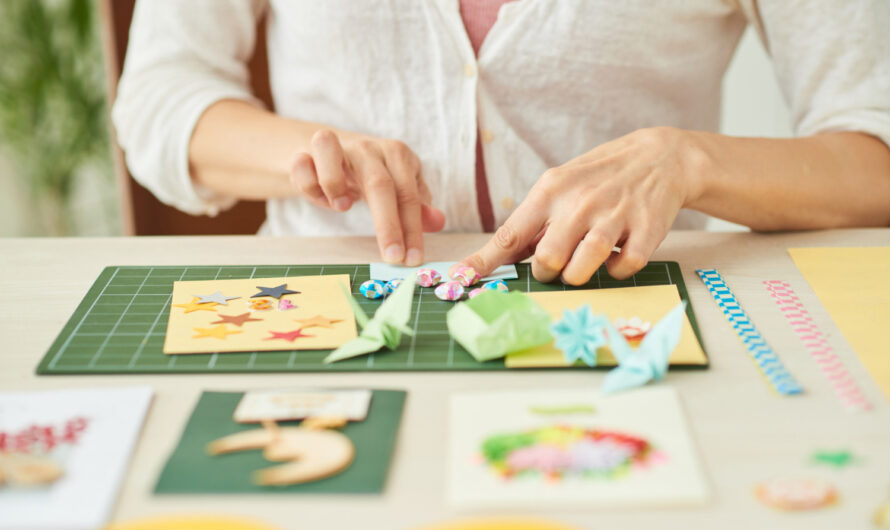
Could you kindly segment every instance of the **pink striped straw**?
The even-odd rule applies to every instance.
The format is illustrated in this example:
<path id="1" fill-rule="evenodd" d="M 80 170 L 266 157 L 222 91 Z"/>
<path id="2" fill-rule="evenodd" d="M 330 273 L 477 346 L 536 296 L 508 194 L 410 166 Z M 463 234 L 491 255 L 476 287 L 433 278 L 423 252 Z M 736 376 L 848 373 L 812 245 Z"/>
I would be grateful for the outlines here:
<path id="1" fill-rule="evenodd" d="M 772 280 L 763 282 L 791 326 L 793 330 L 830 383 L 835 393 L 847 408 L 853 410 L 870 410 L 872 406 L 858 385 L 844 366 L 791 287 L 787 282 L 776 280 Z"/>

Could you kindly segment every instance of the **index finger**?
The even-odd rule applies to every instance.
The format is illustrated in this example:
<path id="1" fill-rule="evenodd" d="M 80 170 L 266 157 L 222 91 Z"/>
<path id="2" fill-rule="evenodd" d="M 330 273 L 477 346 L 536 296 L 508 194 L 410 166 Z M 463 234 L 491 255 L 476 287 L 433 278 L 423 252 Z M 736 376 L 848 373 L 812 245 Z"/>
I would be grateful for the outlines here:
<path id="1" fill-rule="evenodd" d="M 478 251 L 460 261 L 458 265 L 470 266 L 483 277 L 487 276 L 498 267 L 504 264 L 513 263 L 531 255 L 530 247 L 536 237 L 543 229 L 546 218 L 545 210 L 534 206 L 525 200 L 510 216 L 502 226 L 498 228 L 493 237 Z"/>
<path id="2" fill-rule="evenodd" d="M 384 261 L 388 263 L 401 263 L 405 258 L 406 250 L 399 215 L 399 210 L 396 189 L 393 179 L 381 159 L 370 156 L 363 156 L 354 160 L 355 169 L 359 175 L 365 199 L 369 207 L 375 228 L 379 248 Z"/>

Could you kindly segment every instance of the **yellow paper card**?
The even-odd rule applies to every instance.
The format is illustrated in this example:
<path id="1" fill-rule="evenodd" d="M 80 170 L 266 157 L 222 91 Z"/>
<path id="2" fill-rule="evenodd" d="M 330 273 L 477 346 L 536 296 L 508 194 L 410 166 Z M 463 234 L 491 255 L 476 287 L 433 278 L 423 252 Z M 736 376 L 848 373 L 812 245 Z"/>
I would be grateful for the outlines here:
<path id="1" fill-rule="evenodd" d="M 175 282 L 163 352 L 167 354 L 322 349 L 334 349 L 358 336 L 353 311 L 340 286 L 350 292 L 350 277 L 346 275 L 316 276 Z"/>
<path id="2" fill-rule="evenodd" d="M 870 247 L 866 248 L 793 248 L 788 250 L 795 263 L 852 347 L 867 370 L 888 398 L 890 398 L 890 341 L 887 336 L 887 331 L 890 327 L 890 247 Z"/>
<path id="3" fill-rule="evenodd" d="M 682 300 L 675 285 L 656 285 L 635 287 L 589 290 L 536 292 L 527 294 L 550 313 L 554 321 L 562 318 L 563 310 L 574 310 L 585 304 L 589 304 L 595 313 L 605 313 L 612 322 L 619 318 L 630 319 L 634 316 L 653 325 L 664 316 Z M 564 367 L 569 365 L 561 351 L 554 347 L 552 342 L 546 345 L 510 354 L 505 357 L 505 365 L 510 368 Z M 670 358 L 670 365 L 707 365 L 707 358 L 696 337 L 687 316 L 684 320 L 680 343 Z M 600 349 L 598 353 L 598 365 L 613 366 L 617 363 L 607 349 Z"/>

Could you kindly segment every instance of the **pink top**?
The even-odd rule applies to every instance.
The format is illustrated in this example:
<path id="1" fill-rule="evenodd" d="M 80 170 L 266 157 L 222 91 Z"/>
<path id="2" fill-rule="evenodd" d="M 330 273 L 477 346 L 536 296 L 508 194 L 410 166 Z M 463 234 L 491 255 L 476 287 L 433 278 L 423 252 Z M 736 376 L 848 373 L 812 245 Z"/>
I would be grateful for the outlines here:
<path id="1" fill-rule="evenodd" d="M 477 56 L 487 34 L 497 18 L 500 7 L 511 0 L 460 0 L 460 12 L 470 41 Z M 486 178 L 482 151 L 481 134 L 477 134 L 476 159 L 476 178 L 477 206 L 484 231 L 489 232 L 494 231 L 494 215 Z"/>

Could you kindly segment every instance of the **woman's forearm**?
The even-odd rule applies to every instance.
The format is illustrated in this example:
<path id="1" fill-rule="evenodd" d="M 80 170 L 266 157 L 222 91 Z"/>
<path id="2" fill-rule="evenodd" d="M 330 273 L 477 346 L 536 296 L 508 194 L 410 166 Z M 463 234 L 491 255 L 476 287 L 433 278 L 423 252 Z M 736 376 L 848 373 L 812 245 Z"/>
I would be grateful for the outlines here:
<path id="1" fill-rule="evenodd" d="M 794 139 L 740 138 L 710 133 L 689 132 L 698 175 L 693 177 L 690 194 L 685 206 L 761 231 L 867 226 L 890 226 L 890 150 L 883 142 L 866 134 L 851 132 L 829 133 Z"/>
<path id="2" fill-rule="evenodd" d="M 290 180 L 289 175 L 296 153 L 309 150 L 309 143 L 314 133 L 324 126 L 283 118 L 268 111 L 245 102 L 236 100 L 223 100 L 209 107 L 198 121 L 189 145 L 189 161 L 192 178 L 205 187 L 225 195 L 246 199 L 262 199 L 295 196 L 297 192 Z"/>

